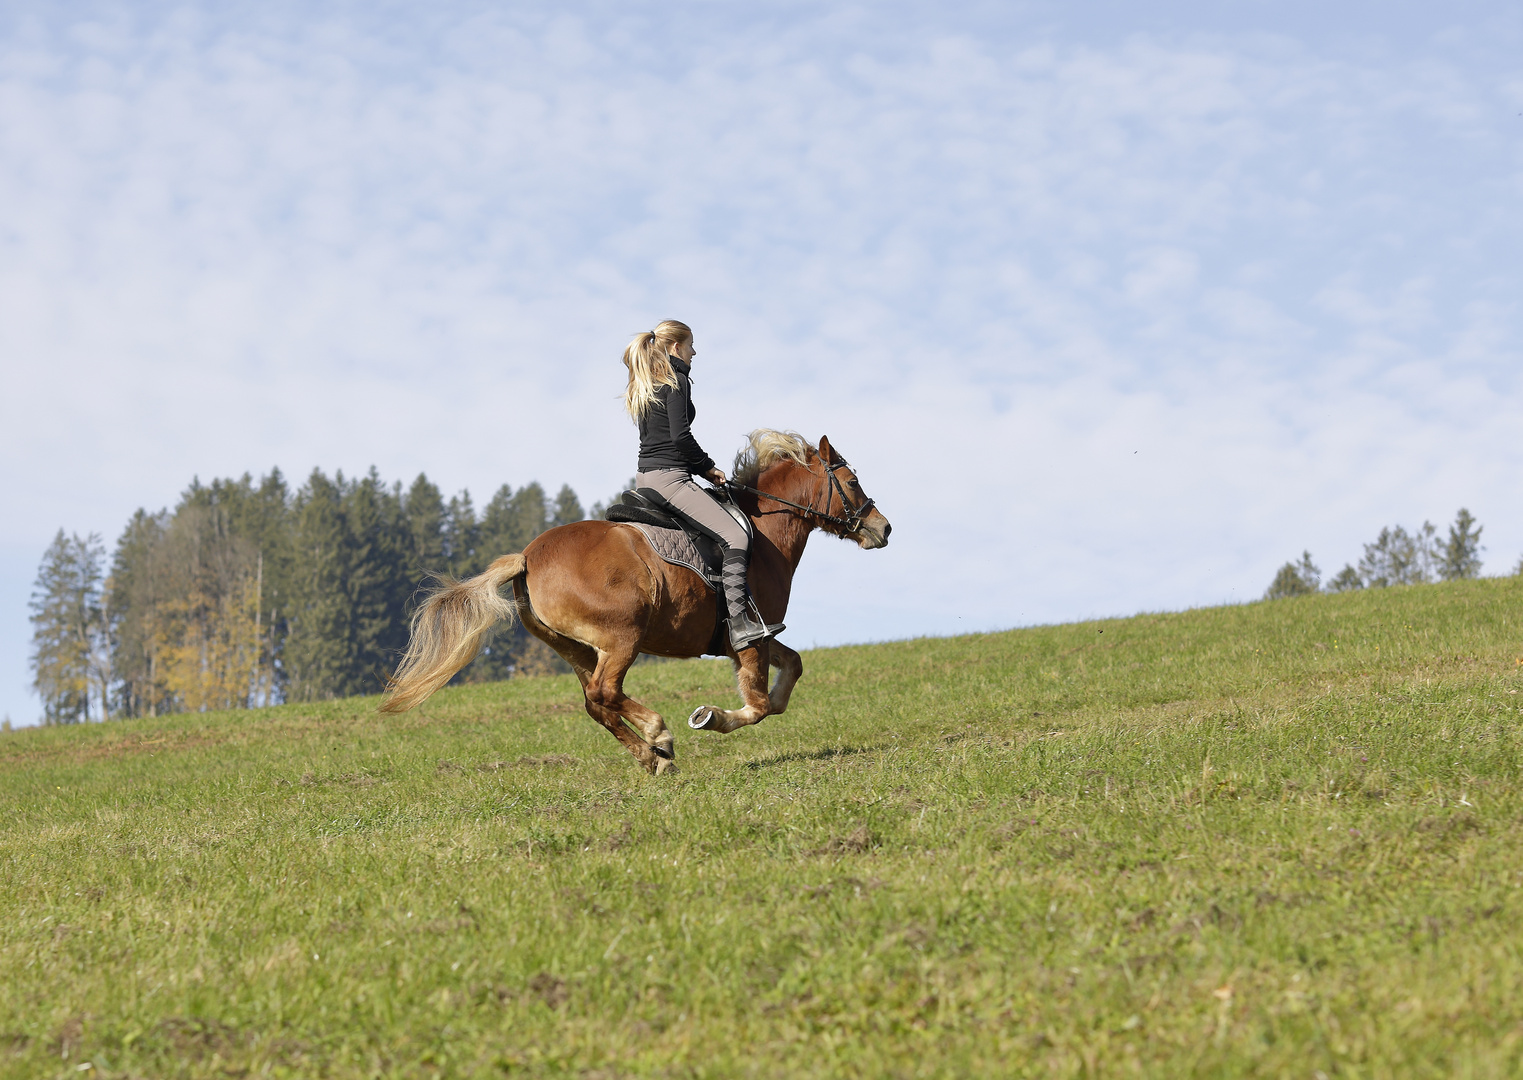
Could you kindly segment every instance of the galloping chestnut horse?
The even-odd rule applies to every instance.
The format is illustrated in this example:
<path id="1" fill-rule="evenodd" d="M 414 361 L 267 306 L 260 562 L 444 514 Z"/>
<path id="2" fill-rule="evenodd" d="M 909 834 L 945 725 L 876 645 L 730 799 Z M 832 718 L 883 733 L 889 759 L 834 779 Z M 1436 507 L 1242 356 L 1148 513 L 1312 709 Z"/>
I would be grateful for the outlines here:
<path id="1" fill-rule="evenodd" d="M 663 561 L 635 526 L 590 519 L 554 528 L 535 538 L 521 554 L 501 555 L 481 574 L 464 581 L 445 580 L 413 614 L 410 643 L 380 709 L 396 714 L 423 702 L 477 655 L 483 636 L 497 622 L 517 614 L 527 628 L 571 664 L 582 684 L 586 709 L 654 775 L 675 770 L 673 737 L 660 714 L 623 693 L 623 677 L 640 653 L 692 658 L 705 653 L 716 627 L 716 594 L 693 570 Z M 737 460 L 734 481 L 737 504 L 751 520 L 755 534 L 749 568 L 750 589 L 768 624 L 783 621 L 795 572 L 811 532 L 817 528 L 872 550 L 886 545 L 892 526 L 863 491 L 852 469 L 823 436 L 815 448 L 795 434 L 762 429 L 750 435 L 750 446 Z M 726 646 L 736 668 L 743 708 L 735 711 L 700 705 L 688 720 L 691 727 L 727 733 L 783 712 L 803 669 L 799 654 L 772 638 L 739 652 Z M 509 602 L 498 590 L 511 581 L 515 599 Z M 780 669 L 776 683 L 768 692 L 769 666 Z"/>

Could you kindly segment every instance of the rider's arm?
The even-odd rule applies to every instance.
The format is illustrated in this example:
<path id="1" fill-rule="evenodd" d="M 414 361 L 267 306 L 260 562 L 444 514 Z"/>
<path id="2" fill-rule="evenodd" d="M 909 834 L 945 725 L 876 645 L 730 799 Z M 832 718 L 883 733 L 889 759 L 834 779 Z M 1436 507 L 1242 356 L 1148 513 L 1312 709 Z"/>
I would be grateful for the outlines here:
<path id="1" fill-rule="evenodd" d="M 705 453 L 691 432 L 690 419 L 690 382 L 682 373 L 677 373 L 677 386 L 671 389 L 666 401 L 670 440 L 684 459 L 690 472 L 696 475 L 708 475 L 717 465 L 710 456 Z"/>

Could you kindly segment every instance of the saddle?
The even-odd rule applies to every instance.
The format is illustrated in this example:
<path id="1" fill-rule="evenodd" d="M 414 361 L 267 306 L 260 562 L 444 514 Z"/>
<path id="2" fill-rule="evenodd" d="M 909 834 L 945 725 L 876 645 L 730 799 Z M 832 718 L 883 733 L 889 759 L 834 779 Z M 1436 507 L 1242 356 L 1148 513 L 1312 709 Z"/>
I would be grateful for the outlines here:
<path id="1" fill-rule="evenodd" d="M 686 566 L 698 573 L 716 593 L 721 593 L 721 571 L 724 548 L 718 537 L 701 524 L 672 507 L 652 488 L 624 491 L 620 501 L 611 506 L 605 515 L 607 521 L 639 525 L 656 552 L 666 561 Z M 722 489 L 715 489 L 716 501 L 751 534 L 751 524 Z"/>

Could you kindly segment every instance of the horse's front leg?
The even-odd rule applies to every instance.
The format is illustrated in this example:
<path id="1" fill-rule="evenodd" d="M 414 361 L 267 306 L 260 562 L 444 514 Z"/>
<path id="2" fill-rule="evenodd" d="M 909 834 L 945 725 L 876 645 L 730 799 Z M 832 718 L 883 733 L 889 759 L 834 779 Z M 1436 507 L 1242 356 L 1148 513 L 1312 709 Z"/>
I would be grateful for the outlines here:
<path id="1" fill-rule="evenodd" d="M 770 664 L 778 669 L 778 676 L 769 695 L 770 715 L 780 715 L 786 711 L 793 689 L 803 672 L 801 657 L 797 652 L 775 640 L 770 643 Z"/>
<path id="2" fill-rule="evenodd" d="M 745 706 L 738 710 L 726 710 L 710 705 L 699 706 L 690 716 L 688 722 L 691 728 L 726 733 L 757 723 L 773 711 L 767 688 L 770 657 L 769 642 L 763 642 L 759 645 L 742 650 L 735 659 L 738 687 Z"/>

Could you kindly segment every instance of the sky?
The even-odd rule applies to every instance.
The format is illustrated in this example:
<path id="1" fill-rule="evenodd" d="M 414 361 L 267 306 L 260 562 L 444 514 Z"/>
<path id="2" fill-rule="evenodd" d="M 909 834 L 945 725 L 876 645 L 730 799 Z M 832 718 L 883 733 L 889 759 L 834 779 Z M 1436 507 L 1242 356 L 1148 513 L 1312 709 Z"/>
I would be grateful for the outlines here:
<path id="1" fill-rule="evenodd" d="M 1329 578 L 1385 525 L 1447 524 L 1463 505 L 1483 523 L 1484 573 L 1509 573 L 1523 554 L 1523 258 L 1523 9 L 1512 3 L 712 3 L 0 3 L 0 712 L 19 726 L 41 714 L 30 688 L 28 599 L 43 550 L 59 528 L 115 542 L 132 511 L 172 506 L 193 478 L 370 469 L 408 484 L 419 472 L 482 503 L 501 483 L 571 484 L 587 504 L 617 492 L 633 471 L 637 434 L 621 409 L 623 343 L 667 316 L 695 327 L 696 436 L 723 463 L 760 426 L 831 437 L 894 525 L 892 544 L 875 553 L 820 537 L 805 556 L 783 640 L 797 647 L 957 633 L 1257 599 L 1281 564 L 1308 549 Z"/>

